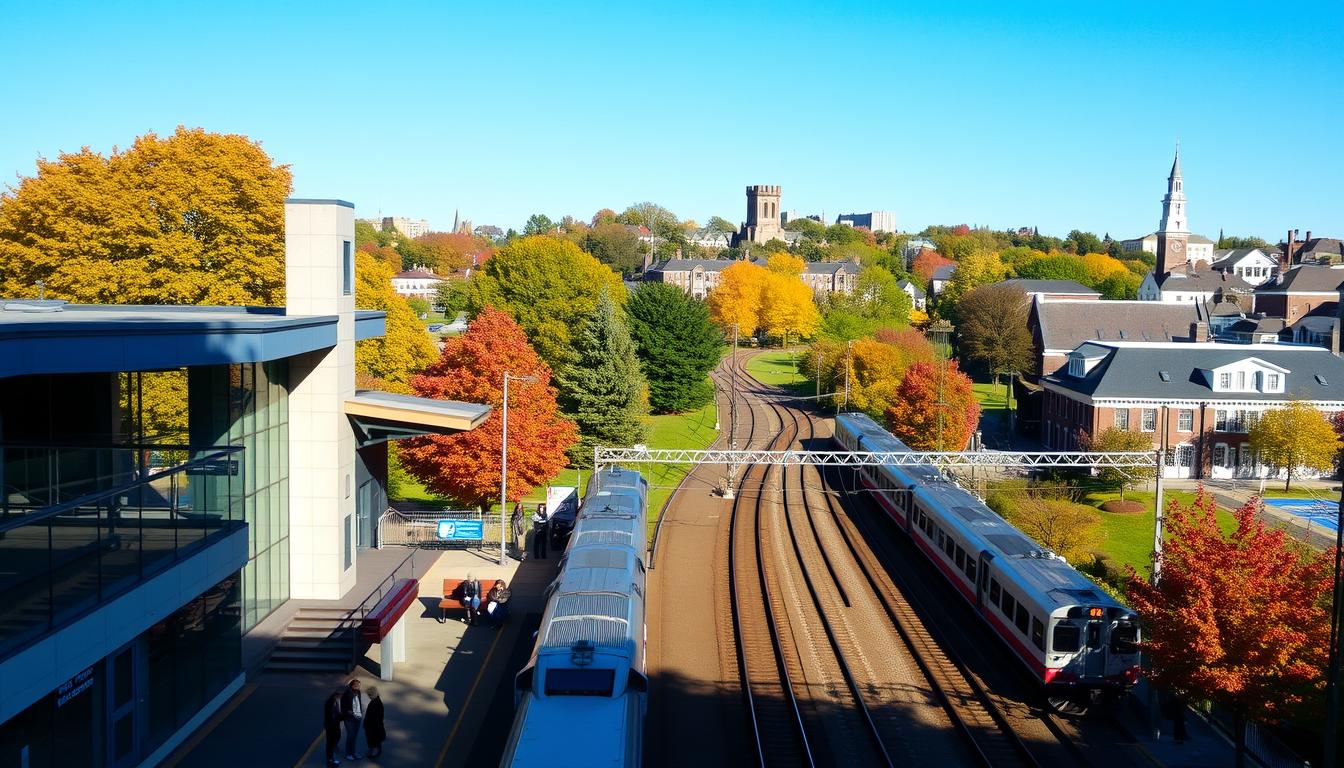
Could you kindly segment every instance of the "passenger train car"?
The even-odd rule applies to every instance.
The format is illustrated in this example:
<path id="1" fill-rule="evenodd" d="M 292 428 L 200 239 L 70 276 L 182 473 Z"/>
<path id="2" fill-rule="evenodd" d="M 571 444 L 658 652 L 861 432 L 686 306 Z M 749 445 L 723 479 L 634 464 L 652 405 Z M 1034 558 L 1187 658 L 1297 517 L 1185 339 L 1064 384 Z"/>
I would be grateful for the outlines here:
<path id="1" fill-rule="evenodd" d="M 1139 666 L 1139 618 L 1056 555 L 1039 546 L 934 467 L 881 465 L 861 468 L 859 476 L 878 502 L 1042 685 L 1053 704 L 1064 709 L 1086 704 L 1100 693 L 1121 691 L 1136 682 Z M 835 441 L 846 451 L 907 452 L 911 449 L 864 414 L 842 414 L 836 418 Z"/>
<path id="2" fill-rule="evenodd" d="M 559 575 L 547 590 L 547 602 L 531 658 L 515 678 L 516 715 L 500 766 L 560 768 L 637 766 L 641 764 L 643 727 L 647 704 L 647 679 L 645 673 L 645 574 L 647 482 L 636 471 L 610 467 L 593 476 L 561 562 Z"/>

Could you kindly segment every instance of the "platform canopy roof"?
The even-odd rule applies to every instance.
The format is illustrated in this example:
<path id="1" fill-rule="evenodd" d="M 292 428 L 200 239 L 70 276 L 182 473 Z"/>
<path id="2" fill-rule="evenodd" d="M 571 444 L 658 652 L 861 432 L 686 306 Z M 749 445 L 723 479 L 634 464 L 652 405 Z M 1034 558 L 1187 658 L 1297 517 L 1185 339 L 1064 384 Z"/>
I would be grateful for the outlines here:
<path id="1" fill-rule="evenodd" d="M 345 412 L 354 426 L 359 448 L 391 440 L 434 434 L 448 434 L 474 429 L 485 421 L 491 411 L 491 406 L 397 394 L 364 389 L 345 401 Z"/>

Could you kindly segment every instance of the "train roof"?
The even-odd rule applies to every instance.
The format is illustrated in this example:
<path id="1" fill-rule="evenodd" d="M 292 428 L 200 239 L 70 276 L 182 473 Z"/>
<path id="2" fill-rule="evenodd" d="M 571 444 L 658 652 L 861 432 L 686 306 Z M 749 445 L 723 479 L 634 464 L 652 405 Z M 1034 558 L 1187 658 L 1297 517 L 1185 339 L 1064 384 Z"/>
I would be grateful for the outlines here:
<path id="1" fill-rule="evenodd" d="M 647 483 L 638 471 L 616 466 L 605 468 L 595 474 L 589 486 L 588 495 L 592 496 L 597 491 L 615 492 L 623 489 L 637 491 L 642 494 L 647 492 Z"/>
<path id="2" fill-rule="evenodd" d="M 575 642 L 585 640 L 598 647 L 623 647 L 633 641 L 642 640 L 643 578 L 638 569 L 632 569 L 627 559 L 596 557 L 597 552 L 580 552 L 575 555 L 582 560 L 594 554 L 595 565 L 584 565 L 570 560 L 556 583 L 542 625 L 538 649 L 561 649 L 568 651 Z"/>
<path id="3" fill-rule="evenodd" d="M 639 728 L 637 706 L 632 706 L 627 697 L 571 696 L 555 698 L 539 698 L 525 697 L 524 721 L 507 765 L 513 768 L 599 768 L 625 766 L 629 728 Z M 625 722 L 633 717 L 636 722 Z"/>
<path id="4" fill-rule="evenodd" d="M 867 415 L 860 413 L 838 415 L 837 420 L 848 425 L 850 431 L 860 436 L 859 446 L 862 450 L 874 452 L 911 453 L 911 449 Z M 949 482 L 942 472 L 934 466 L 906 465 L 901 467 L 902 472 L 914 482 L 926 483 Z"/>

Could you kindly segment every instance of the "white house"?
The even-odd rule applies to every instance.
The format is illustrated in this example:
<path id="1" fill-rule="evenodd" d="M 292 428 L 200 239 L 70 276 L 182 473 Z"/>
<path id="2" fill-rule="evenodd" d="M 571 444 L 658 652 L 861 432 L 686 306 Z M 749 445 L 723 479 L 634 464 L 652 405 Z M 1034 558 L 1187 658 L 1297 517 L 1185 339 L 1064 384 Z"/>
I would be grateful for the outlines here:
<path id="1" fill-rule="evenodd" d="M 1258 248 L 1240 248 L 1236 249 L 1218 249 L 1214 251 L 1214 260 L 1210 266 L 1215 271 L 1234 274 L 1252 286 L 1259 286 L 1270 280 L 1277 274 L 1279 265 L 1278 258 Z"/>
<path id="2" fill-rule="evenodd" d="M 1138 289 L 1137 298 L 1142 301 L 1157 301 L 1171 303 L 1211 302 L 1219 298 L 1240 294 L 1250 294 L 1255 287 L 1233 273 L 1217 271 L 1210 268 L 1188 265 L 1163 274 L 1148 272 Z"/>
<path id="3" fill-rule="evenodd" d="M 426 299 L 433 299 L 437 294 L 439 286 L 445 282 L 445 278 L 438 276 L 431 269 L 417 264 L 415 268 L 397 273 L 391 280 L 394 290 L 402 296 Z"/>

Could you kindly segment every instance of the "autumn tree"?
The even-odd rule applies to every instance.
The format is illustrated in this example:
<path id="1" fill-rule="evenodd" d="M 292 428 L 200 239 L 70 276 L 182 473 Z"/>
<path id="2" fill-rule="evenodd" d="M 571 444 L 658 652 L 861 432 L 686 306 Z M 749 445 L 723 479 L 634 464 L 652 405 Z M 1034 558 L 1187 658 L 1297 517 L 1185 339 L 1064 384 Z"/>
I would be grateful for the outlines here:
<path id="1" fill-rule="evenodd" d="M 1151 678 L 1159 686 L 1198 700 L 1212 701 L 1234 714 L 1238 764 L 1244 761 L 1244 724 L 1249 719 L 1273 721 L 1298 712 L 1301 705 L 1320 696 L 1329 648 L 1330 621 L 1329 601 L 1335 552 L 1308 553 L 1290 541 L 1282 530 L 1268 528 L 1257 514 L 1257 500 L 1248 501 L 1236 514 L 1236 529 L 1225 535 L 1217 524 L 1215 499 L 1201 489 L 1191 505 L 1171 501 L 1165 515 L 1167 539 L 1159 556 L 1160 578 L 1155 585 L 1130 566 L 1128 570 L 1128 599 L 1134 610 L 1144 619 L 1145 655 L 1151 662 Z"/>
<path id="2" fill-rule="evenodd" d="M 782 252 L 770 255 L 767 261 L 767 269 L 772 273 L 795 278 L 799 277 L 806 267 L 805 262 L 797 256 Z"/>
<path id="3" fill-rule="evenodd" d="M 580 243 L 581 247 L 601 262 L 626 275 L 630 275 L 639 270 L 643 263 L 643 256 L 638 236 L 624 225 L 615 222 L 613 217 L 612 221 L 600 223 L 584 234 Z"/>
<path id="4" fill-rule="evenodd" d="M 36 296 L 36 282 L 43 281 L 48 297 L 97 304 L 162 304 L 279 305 L 284 303 L 284 201 L 292 185 L 288 166 L 275 165 L 258 144 L 243 136 L 219 134 L 182 127 L 165 139 L 151 133 L 137 138 L 130 148 L 104 156 L 88 149 L 37 162 L 37 176 L 21 179 L 18 187 L 0 196 L 0 296 Z"/>
<path id="5" fill-rule="evenodd" d="M 1035 368 L 1034 342 L 1028 327 L 1028 301 L 1022 289 L 1014 285 L 999 283 L 976 287 L 961 297 L 956 304 L 957 328 L 962 352 L 968 360 L 982 366 L 991 373 L 997 386 L 1000 374 L 1033 372 Z"/>
<path id="6" fill-rule="evenodd" d="M 644 283 L 631 297 L 626 307 L 630 328 L 649 388 L 650 407 L 656 413 L 680 413 L 700 407 L 712 401 L 714 390 L 708 375 L 718 363 L 724 343 L 723 334 L 712 322 L 706 304 L 691 298 L 675 286 L 663 283 Z"/>
<path id="7" fill-rule="evenodd" d="M 1080 436 L 1079 444 L 1083 450 L 1101 452 L 1120 452 L 1153 451 L 1152 435 L 1139 432 L 1134 432 L 1114 427 L 1108 427 L 1095 437 L 1090 437 L 1085 433 Z M 1152 470 L 1124 469 L 1112 467 L 1098 467 L 1097 472 L 1097 479 L 1105 487 L 1118 489 L 1122 502 L 1126 490 L 1137 482 L 1153 475 Z"/>
<path id="8" fill-rule="evenodd" d="M 403 440 L 398 455 L 405 468 L 431 491 L 486 510 L 499 498 L 501 477 L 502 399 L 504 374 L 536 377 L 536 382 L 510 385 L 508 490 L 510 501 L 516 501 L 555 475 L 567 462 L 566 452 L 577 438 L 576 425 L 560 416 L 555 393 L 551 386 L 551 369 L 529 345 L 526 334 L 507 313 L 486 306 L 461 335 L 446 340 L 441 356 L 422 374 L 412 378 L 411 389 L 418 396 L 490 405 L 494 408 L 483 424 L 470 431 Z"/>
<path id="9" fill-rule="evenodd" d="M 571 360 L 571 339 L 592 314 L 604 289 L 619 306 L 626 301 L 626 291 L 619 275 L 568 240 L 545 236 L 531 236 L 514 240 L 495 253 L 475 274 L 466 290 L 465 303 L 468 313 L 474 313 L 486 306 L 494 306 L 510 313 L 524 329 L 539 355 L 551 366 L 558 367 Z"/>
<path id="10" fill-rule="evenodd" d="M 721 271 L 718 284 L 708 296 L 708 305 L 712 319 L 727 333 L 736 325 L 740 337 L 752 336 L 760 326 L 760 317 L 768 273 L 764 268 L 747 261 L 738 261 Z"/>
<path id="11" fill-rule="evenodd" d="M 980 409 L 973 392 L 971 379 L 958 370 L 956 360 L 935 363 L 917 362 L 907 370 L 898 389 L 896 402 L 886 413 L 887 423 L 893 434 L 915 450 L 961 450 L 968 442 L 978 423 Z"/>
<path id="12" fill-rule="evenodd" d="M 820 323 L 820 315 L 816 305 L 812 289 L 795 274 L 788 274 L 770 270 L 766 276 L 762 299 L 759 326 L 772 336 L 779 337 L 786 346 L 791 335 L 794 339 L 809 338 L 815 334 Z"/>
<path id="13" fill-rule="evenodd" d="M 1062 556 L 1073 564 L 1086 564 L 1092 561 L 1094 551 L 1103 542 L 1102 517 L 1093 507 L 1064 499 L 1042 497 L 1028 493 L 1004 503 L 989 504 L 1010 523 L 1044 547 Z"/>
<path id="14" fill-rule="evenodd" d="M 911 273 L 918 278 L 921 289 L 926 289 L 932 279 L 933 274 L 941 267 L 956 264 L 951 260 L 934 251 L 923 247 L 914 258 L 911 267 Z"/>
<path id="15" fill-rule="evenodd" d="M 957 267 L 939 300 L 947 304 L 954 304 L 965 294 L 976 287 L 1001 281 L 1007 276 L 1007 269 L 995 252 L 982 249 L 974 249 L 963 255 L 957 262 Z"/>
<path id="16" fill-rule="evenodd" d="M 646 421 L 649 409 L 646 384 L 628 328 L 613 301 L 603 292 L 592 314 L 574 339 L 574 358 L 556 373 L 562 412 L 579 426 L 580 438 L 568 451 L 571 465 L 587 468 L 592 466 L 594 446 L 628 447 L 644 439 L 648 431 Z"/>
<path id="17" fill-rule="evenodd" d="M 1294 473 L 1303 468 L 1325 472 L 1332 469 L 1340 448 L 1340 441 L 1329 419 L 1321 412 L 1304 401 L 1294 399 L 1284 407 L 1267 410 L 1250 429 L 1249 444 L 1252 450 L 1258 453 L 1261 461 L 1276 469 L 1286 473 L 1285 490 L 1289 489 Z"/>
<path id="18" fill-rule="evenodd" d="M 407 266 L 418 264 L 428 267 L 438 274 L 443 275 L 472 266 L 476 255 L 488 249 L 480 239 L 464 233 L 431 232 L 411 240 L 403 240 L 398 246 L 398 251 L 403 255 L 403 263 Z"/>
<path id="19" fill-rule="evenodd" d="M 381 382 L 381 388 L 394 392 L 409 393 L 412 376 L 433 362 L 437 354 L 436 346 L 418 319 L 408 300 L 395 292 L 390 281 L 394 273 L 391 268 L 362 250 L 355 253 L 356 271 L 355 300 L 357 309 L 380 310 L 386 313 L 385 335 L 356 342 L 355 372 L 368 374 Z"/>

